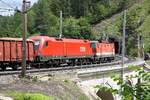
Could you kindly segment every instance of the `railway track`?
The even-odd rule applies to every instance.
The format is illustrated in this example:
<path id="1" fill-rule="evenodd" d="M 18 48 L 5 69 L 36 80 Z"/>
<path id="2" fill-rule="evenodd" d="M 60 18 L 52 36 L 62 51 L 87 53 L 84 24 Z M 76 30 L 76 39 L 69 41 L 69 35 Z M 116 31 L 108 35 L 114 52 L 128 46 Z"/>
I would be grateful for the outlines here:
<path id="1" fill-rule="evenodd" d="M 48 72 L 53 72 L 64 71 L 75 70 L 89 68 L 87 69 L 92 68 L 97 68 L 95 67 L 101 68 L 105 68 L 109 66 L 117 65 L 121 63 L 121 61 L 114 61 L 116 62 L 107 63 L 95 64 L 87 65 L 75 66 L 71 66 L 61 67 L 63 66 L 52 68 L 54 67 L 48 68 L 40 68 L 36 69 L 38 68 L 34 69 L 29 69 L 25 72 L 28 73 L 33 73 Z M 12 70 L 8 71 L 0 71 L 0 75 L 2 76 L 3 75 L 16 75 L 21 73 L 21 69 L 17 71 L 10 71 Z M 126 60 L 125 63 L 128 63 L 132 61 L 133 60 Z"/>

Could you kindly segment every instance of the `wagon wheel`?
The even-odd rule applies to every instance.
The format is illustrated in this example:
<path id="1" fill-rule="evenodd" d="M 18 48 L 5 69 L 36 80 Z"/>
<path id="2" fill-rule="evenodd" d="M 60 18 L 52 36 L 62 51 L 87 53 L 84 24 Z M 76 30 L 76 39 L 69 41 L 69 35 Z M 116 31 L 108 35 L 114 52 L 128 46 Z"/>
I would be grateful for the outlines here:
<path id="1" fill-rule="evenodd" d="M 20 65 L 16 65 L 12 66 L 13 71 L 14 70 L 17 70 L 19 66 Z"/>
<path id="2" fill-rule="evenodd" d="M 1 68 L 3 72 L 4 71 L 6 70 L 6 66 L 2 66 Z"/>

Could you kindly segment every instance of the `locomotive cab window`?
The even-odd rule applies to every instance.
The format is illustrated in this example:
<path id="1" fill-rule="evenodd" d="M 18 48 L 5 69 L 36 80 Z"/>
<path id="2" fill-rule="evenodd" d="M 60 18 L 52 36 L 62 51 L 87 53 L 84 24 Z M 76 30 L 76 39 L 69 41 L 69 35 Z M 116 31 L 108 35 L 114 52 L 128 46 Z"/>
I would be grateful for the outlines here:
<path id="1" fill-rule="evenodd" d="M 35 40 L 34 43 L 34 48 L 37 49 L 38 49 L 40 44 L 40 40 Z"/>
<path id="2" fill-rule="evenodd" d="M 48 47 L 48 41 L 46 41 L 44 45 L 44 47 Z"/>
<path id="3" fill-rule="evenodd" d="M 96 43 L 95 42 L 91 42 L 91 48 L 96 48 Z"/>

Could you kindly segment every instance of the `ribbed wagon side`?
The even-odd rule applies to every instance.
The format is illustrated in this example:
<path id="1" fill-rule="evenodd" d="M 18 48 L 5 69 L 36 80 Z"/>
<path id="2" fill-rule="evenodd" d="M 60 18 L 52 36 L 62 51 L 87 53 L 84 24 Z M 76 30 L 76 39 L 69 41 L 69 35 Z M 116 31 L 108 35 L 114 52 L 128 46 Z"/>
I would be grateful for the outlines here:
<path id="1" fill-rule="evenodd" d="M 7 67 L 11 67 L 14 71 L 15 70 L 20 66 L 21 66 L 22 60 L 22 39 L 20 38 L 0 38 L 0 67 L 2 70 L 6 70 Z M 31 40 L 27 40 L 26 47 L 27 48 L 26 51 L 26 58 L 27 64 L 31 64 L 29 63 L 33 61 L 34 53 L 33 42 Z"/>

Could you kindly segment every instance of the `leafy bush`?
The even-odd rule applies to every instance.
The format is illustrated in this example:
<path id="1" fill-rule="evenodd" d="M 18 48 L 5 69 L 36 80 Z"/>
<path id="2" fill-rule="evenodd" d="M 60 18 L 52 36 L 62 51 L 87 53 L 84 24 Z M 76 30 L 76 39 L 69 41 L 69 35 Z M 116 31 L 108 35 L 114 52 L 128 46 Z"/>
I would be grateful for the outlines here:
<path id="1" fill-rule="evenodd" d="M 138 74 L 127 76 L 126 77 L 123 82 L 122 79 L 121 80 L 120 75 L 116 75 L 112 76 L 112 78 L 117 84 L 120 88 L 119 89 L 115 89 L 111 88 L 101 85 L 98 85 L 95 87 L 103 91 L 106 91 L 121 95 L 123 99 L 124 100 L 133 100 L 133 98 L 136 98 L 138 100 L 149 100 L 150 96 L 150 73 L 145 71 L 144 70 L 144 69 L 137 66 L 131 66 L 132 69 L 135 69 L 136 67 L 136 73 Z M 132 81 L 133 79 L 137 79 L 138 80 L 136 84 L 133 84 Z"/>

